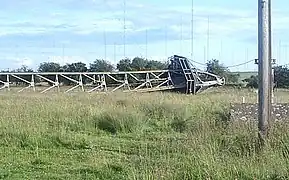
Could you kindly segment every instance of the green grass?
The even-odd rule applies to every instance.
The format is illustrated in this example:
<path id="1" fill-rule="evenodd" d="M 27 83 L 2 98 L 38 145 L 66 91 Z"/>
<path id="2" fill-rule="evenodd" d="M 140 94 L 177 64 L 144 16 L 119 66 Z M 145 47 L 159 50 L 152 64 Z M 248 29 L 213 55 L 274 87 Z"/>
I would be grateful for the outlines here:
<path id="1" fill-rule="evenodd" d="M 102 95 L 98 94 L 60 95 L 44 95 L 28 94 L 16 95 L 8 94 L 0 96 L 0 106 L 1 110 L 0 123 L 0 179 L 113 179 L 117 180 L 142 179 L 238 179 L 287 179 L 289 167 L 289 136 L 288 129 L 289 125 L 285 122 L 273 124 L 266 148 L 261 151 L 258 146 L 257 135 L 257 125 L 252 123 L 229 122 L 229 103 L 234 102 L 240 102 L 245 95 L 247 102 L 256 102 L 256 94 L 246 90 L 239 91 L 226 89 L 193 96 L 169 93 L 129 94 L 120 94 Z M 289 97 L 283 92 L 275 95 L 284 101 Z"/>

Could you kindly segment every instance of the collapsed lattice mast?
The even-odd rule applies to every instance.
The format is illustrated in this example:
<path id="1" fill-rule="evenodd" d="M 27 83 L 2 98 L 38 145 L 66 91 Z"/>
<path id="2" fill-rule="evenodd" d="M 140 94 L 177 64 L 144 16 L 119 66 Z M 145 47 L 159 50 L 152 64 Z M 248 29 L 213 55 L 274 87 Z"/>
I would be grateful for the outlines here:
<path id="1" fill-rule="evenodd" d="M 167 70 L 138 71 L 118 72 L 29 72 L 25 73 L 7 72 L 0 73 L 0 90 L 9 90 L 19 92 L 31 90 L 35 92 L 45 93 L 49 91 L 55 90 L 59 92 L 66 87 L 64 91 L 66 93 L 78 91 L 93 93 L 91 92 L 113 92 L 121 90 L 123 91 L 130 92 L 135 91 L 140 92 L 163 91 L 168 90 L 196 94 L 210 87 L 224 84 L 224 79 L 219 77 L 216 75 L 193 68 L 192 65 L 188 59 L 181 56 L 175 55 L 169 58 L 170 64 Z"/>
<path id="2" fill-rule="evenodd" d="M 173 84 L 178 85 L 184 85 L 185 91 L 187 93 L 191 93 L 195 94 L 204 90 L 210 87 L 212 87 L 218 85 L 224 85 L 225 81 L 225 79 L 211 73 L 199 70 L 196 68 L 192 67 L 191 63 L 187 58 L 182 56 L 175 55 L 169 58 L 170 62 L 169 68 L 168 68 L 171 74 Z"/>

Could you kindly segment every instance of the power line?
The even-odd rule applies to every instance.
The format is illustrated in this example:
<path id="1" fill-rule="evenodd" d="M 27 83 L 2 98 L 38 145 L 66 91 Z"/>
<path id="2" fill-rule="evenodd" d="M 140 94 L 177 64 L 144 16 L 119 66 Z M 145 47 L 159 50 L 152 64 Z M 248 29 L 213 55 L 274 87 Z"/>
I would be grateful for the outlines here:
<path id="1" fill-rule="evenodd" d="M 225 68 L 231 68 L 241 66 L 252 62 L 256 60 L 254 59 L 247 61 L 242 63 L 228 66 L 225 66 Z M 207 66 L 207 64 L 198 62 L 190 59 L 190 61 L 196 64 L 204 66 Z M 280 65 L 276 65 L 278 68 L 278 66 L 281 67 L 285 66 L 289 66 L 289 63 L 285 63 L 287 64 Z"/>
<path id="2" fill-rule="evenodd" d="M 256 60 L 255 59 L 251 59 L 251 60 L 246 61 L 242 63 L 228 66 L 225 66 L 225 68 L 231 68 L 241 66 L 252 62 Z M 206 63 L 202 63 L 197 61 L 195 61 L 191 59 L 189 59 L 190 61 L 196 64 L 204 66 L 208 66 L 207 65 Z M 289 66 L 289 63 L 285 63 L 287 64 L 279 65 L 275 65 L 280 67 L 285 66 Z"/>
<path id="3" fill-rule="evenodd" d="M 198 62 L 190 59 L 190 61 L 203 66 L 207 66 L 207 64 Z"/>
<path id="4" fill-rule="evenodd" d="M 249 63 L 255 61 L 255 59 L 253 59 L 239 64 L 228 66 L 225 68 L 229 68 L 241 66 Z"/>
<path id="5" fill-rule="evenodd" d="M 227 66 L 225 66 L 225 68 L 229 68 L 241 66 L 249 63 L 255 61 L 255 59 L 251 59 L 251 60 L 238 64 Z M 190 61 L 203 66 L 207 66 L 207 64 L 206 63 L 202 63 L 192 60 L 190 60 Z"/>

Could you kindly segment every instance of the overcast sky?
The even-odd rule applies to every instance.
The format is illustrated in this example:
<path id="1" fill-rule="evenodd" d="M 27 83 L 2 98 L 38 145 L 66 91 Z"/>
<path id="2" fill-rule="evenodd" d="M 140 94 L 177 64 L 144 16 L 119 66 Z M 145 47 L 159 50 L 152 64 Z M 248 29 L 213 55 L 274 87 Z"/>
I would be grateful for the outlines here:
<path id="1" fill-rule="evenodd" d="M 126 7 L 122 0 L 30 0 L 23 1 L 15 0 L 2 0 L 0 8 L 0 69 L 15 68 L 25 64 L 35 69 L 42 61 L 55 61 L 62 64 L 81 61 L 87 63 L 91 62 L 97 58 L 105 58 L 114 63 L 125 56 L 130 57 L 141 56 L 165 61 L 169 56 L 176 54 L 191 57 L 191 21 L 192 17 L 191 8 L 191 0 L 183 0 L 179 1 L 167 0 L 126 0 Z M 218 59 L 228 66 L 241 63 L 248 60 L 257 58 L 257 0 L 244 0 L 240 1 L 230 0 L 194 0 L 194 18 L 193 42 L 194 46 L 193 60 L 204 63 L 206 59 Z M 273 0 L 273 54 L 279 64 L 286 64 L 289 23 L 289 0 Z M 232 69 L 233 71 L 256 70 L 257 66 L 252 63 Z M 124 47 L 124 16 L 126 24 L 125 43 Z"/>

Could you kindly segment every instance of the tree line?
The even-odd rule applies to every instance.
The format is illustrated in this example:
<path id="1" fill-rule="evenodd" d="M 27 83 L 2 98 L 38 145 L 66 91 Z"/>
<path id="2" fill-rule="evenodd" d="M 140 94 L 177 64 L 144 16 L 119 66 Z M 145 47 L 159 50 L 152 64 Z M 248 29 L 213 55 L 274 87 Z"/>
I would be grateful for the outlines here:
<path id="1" fill-rule="evenodd" d="M 37 69 L 37 72 L 101 72 L 124 71 L 132 71 L 155 70 L 162 70 L 167 68 L 168 67 L 168 63 L 166 62 L 162 62 L 154 60 L 150 60 L 140 57 L 136 57 L 132 59 L 127 58 L 121 60 L 117 63 L 116 67 L 114 66 L 108 61 L 101 59 L 97 59 L 88 65 L 82 62 L 70 63 L 67 64 L 62 66 L 58 63 L 52 62 L 45 62 L 41 63 Z M 13 70 L 3 70 L 0 72 L 33 72 L 33 69 L 30 68 L 22 64 L 21 68 L 20 68 Z"/>
<path id="2" fill-rule="evenodd" d="M 289 88 L 289 68 L 286 66 L 277 66 L 273 68 L 274 72 L 274 78 L 273 83 L 274 88 Z M 247 82 L 247 87 L 256 88 L 258 87 L 258 75 L 252 75 L 252 76 L 243 80 L 243 81 Z"/>
<path id="3" fill-rule="evenodd" d="M 47 62 L 41 63 L 39 67 L 38 68 L 38 72 L 102 72 L 123 71 L 133 71 L 154 70 L 165 69 L 167 68 L 167 64 L 159 61 L 151 60 L 139 57 L 136 57 L 132 59 L 127 58 L 121 60 L 117 63 L 116 67 L 114 66 L 108 61 L 101 59 L 97 59 L 91 63 L 89 63 L 89 66 L 82 62 L 71 63 L 66 65 L 62 66 L 58 63 L 51 62 Z"/>

